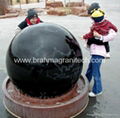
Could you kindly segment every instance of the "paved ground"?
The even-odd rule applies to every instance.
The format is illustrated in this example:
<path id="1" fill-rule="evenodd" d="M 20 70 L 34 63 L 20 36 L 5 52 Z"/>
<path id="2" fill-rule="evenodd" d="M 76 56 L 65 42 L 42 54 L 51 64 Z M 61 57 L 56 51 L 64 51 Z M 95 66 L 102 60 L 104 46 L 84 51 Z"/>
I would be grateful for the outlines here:
<path id="1" fill-rule="evenodd" d="M 103 83 L 104 91 L 103 95 L 93 99 L 90 99 L 89 104 L 85 111 L 80 115 L 76 118 L 120 118 L 120 85 L 119 87 L 120 79 L 120 60 L 119 62 L 120 54 L 119 52 L 120 48 L 120 43 L 119 36 L 120 38 L 120 34 L 118 31 L 118 35 L 114 41 L 110 43 L 111 47 L 111 58 L 110 60 L 106 60 L 101 69 L 102 73 L 102 79 Z M 84 42 L 80 40 L 79 40 L 82 35 L 88 31 L 90 24 L 91 26 L 91 21 L 89 18 L 85 17 L 80 17 L 74 16 L 72 15 L 59 17 L 55 16 L 48 16 L 44 15 L 46 16 L 40 16 L 41 19 L 46 22 L 50 22 L 59 24 L 65 27 L 72 32 L 72 33 L 76 38 L 79 42 L 83 53 L 84 58 L 89 58 L 89 52 L 85 50 L 83 46 Z M 15 30 L 17 26 L 25 17 L 24 16 L 22 17 L 13 18 L 7 19 L 0 19 L 0 85 L 2 88 L 2 83 L 6 76 L 7 76 L 5 64 L 5 58 L 6 52 L 11 41 L 14 35 Z M 104 8 L 105 9 L 107 18 L 111 21 L 119 28 L 120 26 L 120 12 L 119 14 L 120 8 L 120 1 L 118 0 L 95 0 L 100 3 L 103 9 Z M 3 95 L 2 94 L 2 90 L 0 90 L 0 118 L 14 118 L 8 114 L 5 110 L 2 103 L 2 99 Z M 82 74 L 84 75 L 85 72 L 87 68 L 88 63 L 84 63 L 84 66 Z M 88 0 L 85 1 L 89 3 L 93 2 L 94 1 Z"/>

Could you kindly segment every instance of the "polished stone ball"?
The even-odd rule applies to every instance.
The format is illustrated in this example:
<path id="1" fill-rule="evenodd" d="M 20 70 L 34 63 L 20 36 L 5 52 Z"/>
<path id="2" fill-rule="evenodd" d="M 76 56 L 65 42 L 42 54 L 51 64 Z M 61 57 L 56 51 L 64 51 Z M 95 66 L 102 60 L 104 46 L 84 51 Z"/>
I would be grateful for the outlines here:
<path id="1" fill-rule="evenodd" d="M 68 30 L 63 27 L 62 26 L 50 23 L 43 23 L 31 26 L 30 26 L 21 31 L 18 35 L 14 37 L 9 47 L 7 54 L 6 61 L 7 71 L 10 78 L 13 83 L 19 90 L 28 95 L 36 97 L 43 97 L 45 96 L 52 97 L 61 95 L 70 90 L 75 84 L 79 78 L 81 74 L 83 64 L 82 61 L 82 55 L 81 50 L 78 43 L 74 37 Z"/>

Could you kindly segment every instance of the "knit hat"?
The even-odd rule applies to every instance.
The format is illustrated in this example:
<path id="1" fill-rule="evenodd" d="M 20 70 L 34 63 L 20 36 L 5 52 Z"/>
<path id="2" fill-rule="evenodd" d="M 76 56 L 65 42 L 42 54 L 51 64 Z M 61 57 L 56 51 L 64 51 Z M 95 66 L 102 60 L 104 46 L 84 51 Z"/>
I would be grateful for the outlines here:
<path id="1" fill-rule="evenodd" d="M 93 2 L 95 3 L 92 3 L 88 9 L 88 14 L 91 15 L 91 10 L 92 12 L 95 8 L 96 10 L 100 8 L 99 3 Z"/>
<path id="2" fill-rule="evenodd" d="M 91 10 L 92 15 L 91 13 L 91 18 L 96 22 L 100 22 L 104 19 L 104 15 L 105 15 L 104 11 L 100 10 L 101 9 L 95 10 L 95 8 L 92 12 Z"/>
<path id="3" fill-rule="evenodd" d="M 33 9 L 29 9 L 28 12 L 27 18 L 30 19 L 35 18 L 33 17 L 38 17 L 38 16 L 37 12 Z"/>

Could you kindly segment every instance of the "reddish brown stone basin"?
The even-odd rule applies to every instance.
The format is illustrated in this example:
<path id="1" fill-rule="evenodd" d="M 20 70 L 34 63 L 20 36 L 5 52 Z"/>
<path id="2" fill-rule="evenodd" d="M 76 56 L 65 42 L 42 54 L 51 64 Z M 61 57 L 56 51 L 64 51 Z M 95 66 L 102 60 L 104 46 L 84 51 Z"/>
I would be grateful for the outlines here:
<path id="1" fill-rule="evenodd" d="M 44 98 L 44 99 L 32 97 L 22 94 L 13 84 L 10 80 L 11 79 L 7 78 L 4 80 L 3 87 L 4 98 L 3 101 L 5 107 L 8 112 L 14 116 L 20 118 L 69 118 L 74 117 L 82 112 L 86 107 L 88 103 L 88 84 L 86 80 L 82 77 L 81 77 L 76 84 L 70 91 L 65 94 L 61 96 L 58 96 L 54 98 Z"/>

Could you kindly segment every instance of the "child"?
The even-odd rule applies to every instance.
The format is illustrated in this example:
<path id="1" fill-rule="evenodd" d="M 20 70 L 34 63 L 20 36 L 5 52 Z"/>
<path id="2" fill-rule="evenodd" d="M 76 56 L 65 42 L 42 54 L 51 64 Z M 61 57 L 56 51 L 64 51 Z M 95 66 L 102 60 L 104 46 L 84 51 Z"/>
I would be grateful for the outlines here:
<path id="1" fill-rule="evenodd" d="M 87 40 L 87 45 L 90 46 L 91 44 L 95 44 L 93 43 L 98 44 L 96 43 L 95 42 L 95 40 L 102 40 L 100 41 L 104 42 L 103 40 L 103 36 L 109 35 L 108 34 L 109 30 L 111 29 L 115 31 L 116 33 L 117 31 L 116 25 L 115 27 L 110 21 L 109 21 L 105 19 L 104 18 L 105 13 L 101 10 L 99 9 L 96 10 L 95 8 L 91 13 L 91 18 L 92 18 L 94 22 L 90 30 L 90 32 L 84 35 L 83 38 Z M 109 58 L 110 56 L 109 51 L 110 51 L 109 47 L 109 43 L 108 42 L 102 43 L 99 41 L 98 42 L 100 42 L 100 44 L 98 43 L 99 46 L 100 45 L 104 45 L 107 53 L 106 56 L 106 58 Z"/>
<path id="2" fill-rule="evenodd" d="M 27 16 L 24 21 L 21 22 L 18 26 L 17 31 L 16 29 L 16 34 L 17 34 L 23 29 L 31 25 L 38 24 L 38 23 L 42 23 L 43 21 L 42 22 L 38 16 L 37 12 L 33 9 L 29 9 L 28 12 Z"/>

